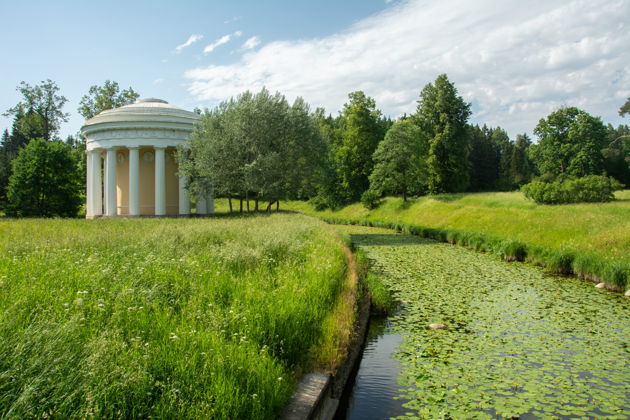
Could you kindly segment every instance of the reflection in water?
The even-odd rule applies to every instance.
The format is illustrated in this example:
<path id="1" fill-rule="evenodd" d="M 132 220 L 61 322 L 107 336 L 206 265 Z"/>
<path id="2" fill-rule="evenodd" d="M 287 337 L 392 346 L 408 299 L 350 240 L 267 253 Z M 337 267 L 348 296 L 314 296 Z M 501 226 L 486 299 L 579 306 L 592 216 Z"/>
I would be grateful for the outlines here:
<path id="1" fill-rule="evenodd" d="M 340 420 L 344 419 L 353 420 L 385 419 L 394 416 L 404 414 L 406 410 L 402 407 L 404 400 L 393 398 L 399 396 L 397 379 L 400 372 L 399 363 L 392 358 L 402 340 L 401 335 L 392 333 L 386 320 L 382 318 L 371 318 L 367 340 L 356 376 L 348 394 L 343 397 L 335 418 Z"/>

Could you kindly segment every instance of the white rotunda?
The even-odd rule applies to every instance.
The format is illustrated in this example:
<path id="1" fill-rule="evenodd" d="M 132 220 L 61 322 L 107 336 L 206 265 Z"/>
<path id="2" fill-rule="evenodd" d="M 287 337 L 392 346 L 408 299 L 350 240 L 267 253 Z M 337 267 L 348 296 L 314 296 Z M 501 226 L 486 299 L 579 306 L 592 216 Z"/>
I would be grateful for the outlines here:
<path id="1" fill-rule="evenodd" d="M 126 216 L 186 216 L 190 214 L 190 204 L 185 179 L 177 176 L 176 147 L 185 144 L 192 131 L 194 122 L 200 118 L 197 114 L 169 104 L 164 100 L 150 98 L 139 100 L 135 103 L 102 112 L 87 120 L 81 130 L 86 141 L 87 163 L 87 218 Z M 214 214 L 212 194 L 198 199 L 196 211 L 198 215 Z"/>

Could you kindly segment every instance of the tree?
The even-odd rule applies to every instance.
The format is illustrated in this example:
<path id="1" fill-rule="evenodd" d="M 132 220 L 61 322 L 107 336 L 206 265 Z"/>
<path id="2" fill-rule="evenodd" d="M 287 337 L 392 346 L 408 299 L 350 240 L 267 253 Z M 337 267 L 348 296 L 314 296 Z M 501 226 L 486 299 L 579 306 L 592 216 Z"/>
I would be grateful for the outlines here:
<path id="1" fill-rule="evenodd" d="M 464 102 L 461 96 L 457 96 L 457 89 L 448 79 L 446 75 L 442 73 L 436 80 L 434 84 L 427 84 L 421 92 L 416 114 L 412 117 L 416 123 L 427 137 L 429 146 L 428 150 L 427 163 L 428 176 L 427 183 L 428 189 L 432 193 L 455 192 L 464 191 L 468 184 L 468 156 L 470 141 L 466 127 L 470 112 L 470 104 Z"/>
<path id="2" fill-rule="evenodd" d="M 29 139 L 41 136 L 47 141 L 54 139 L 59 130 L 61 122 L 67 122 L 69 114 L 63 112 L 62 109 L 67 100 L 64 96 L 58 95 L 59 87 L 51 80 L 49 79 L 40 83 L 40 85 L 31 86 L 23 81 L 16 89 L 21 93 L 23 100 L 5 112 L 3 116 L 14 116 L 17 120 L 17 127 L 20 133 Z"/>
<path id="3" fill-rule="evenodd" d="M 601 150 L 604 158 L 604 167 L 607 174 L 613 177 L 626 186 L 630 186 L 630 127 L 627 125 L 619 125 L 616 129 L 609 123 L 606 128 L 607 132 L 607 137 L 606 141 L 608 144 Z"/>
<path id="4" fill-rule="evenodd" d="M 485 125 L 482 127 L 476 126 L 469 126 L 470 147 L 469 158 L 469 165 L 470 169 L 469 176 L 469 191 L 490 191 L 494 189 L 497 181 L 499 171 L 498 166 L 498 151 L 495 144 L 492 140 L 492 134 L 493 130 Z"/>
<path id="5" fill-rule="evenodd" d="M 499 127 L 492 130 L 491 139 L 496 149 L 496 155 L 498 171 L 497 178 L 495 185 L 495 189 L 502 191 L 510 190 L 514 188 L 513 181 L 511 178 L 510 173 L 512 154 L 514 146 L 505 130 Z"/>
<path id="6" fill-rule="evenodd" d="M 606 129 L 600 118 L 594 117 L 584 111 L 574 107 L 565 107 L 553 112 L 545 119 L 541 119 L 533 132 L 540 138 L 539 143 L 531 146 L 531 157 L 541 174 L 553 177 L 564 176 L 582 177 L 588 175 L 598 175 L 603 173 L 603 156 L 601 152 L 606 143 Z"/>
<path id="7" fill-rule="evenodd" d="M 627 114 L 630 114 L 630 98 L 628 98 L 625 103 L 620 109 L 619 111 L 619 115 L 623 117 Z"/>
<path id="8" fill-rule="evenodd" d="M 534 166 L 529 158 L 528 151 L 532 143 L 528 135 L 524 133 L 516 136 L 516 140 L 512 148 L 512 155 L 510 160 L 509 177 L 511 183 L 513 187 L 519 187 L 531 181 L 532 178 L 535 173 Z"/>
<path id="9" fill-rule="evenodd" d="M 365 95 L 362 91 L 349 93 L 349 102 L 345 104 L 341 113 L 340 132 L 341 141 L 335 151 L 335 164 L 342 187 L 345 191 L 347 202 L 358 200 L 363 192 L 369 188 L 369 178 L 374 166 L 372 156 L 387 130 L 387 122 L 382 118 L 381 113 L 376 107 L 374 99 Z"/>
<path id="10" fill-rule="evenodd" d="M 179 150 L 180 173 L 191 178 L 191 191 L 202 191 L 210 179 L 218 195 L 241 200 L 245 199 L 249 207 L 249 198 L 255 199 L 257 211 L 259 200 L 269 200 L 268 209 L 281 199 L 300 196 L 303 189 L 311 186 L 324 150 L 319 132 L 308 114 L 308 106 L 299 97 L 291 108 L 280 92 L 273 95 L 264 89 L 256 94 L 246 92 L 221 104 L 211 111 L 206 110 L 201 119 L 196 125 L 189 141 L 190 151 Z"/>
<path id="11" fill-rule="evenodd" d="M 71 146 L 59 141 L 48 142 L 41 138 L 31 140 L 19 153 L 13 163 L 12 174 L 10 178 L 7 193 L 7 215 L 21 217 L 51 217 L 55 216 L 68 217 L 75 217 L 81 204 L 81 173 L 78 168 L 76 157 L 72 152 Z"/>
<path id="12" fill-rule="evenodd" d="M 378 146 L 373 156 L 373 160 L 375 164 L 374 169 L 369 178 L 370 182 L 370 189 L 379 193 L 401 193 L 405 202 L 408 194 L 419 193 L 423 190 L 426 176 L 426 168 L 423 157 L 425 153 L 425 146 L 420 129 L 409 121 L 399 121 L 388 130 L 383 141 Z"/>
<path id="13" fill-rule="evenodd" d="M 105 110 L 116 108 L 125 105 L 133 103 L 140 95 L 130 87 L 120 92 L 118 83 L 114 81 L 106 80 L 102 86 L 94 85 L 89 88 L 89 93 L 82 97 L 78 111 L 86 120 Z"/>

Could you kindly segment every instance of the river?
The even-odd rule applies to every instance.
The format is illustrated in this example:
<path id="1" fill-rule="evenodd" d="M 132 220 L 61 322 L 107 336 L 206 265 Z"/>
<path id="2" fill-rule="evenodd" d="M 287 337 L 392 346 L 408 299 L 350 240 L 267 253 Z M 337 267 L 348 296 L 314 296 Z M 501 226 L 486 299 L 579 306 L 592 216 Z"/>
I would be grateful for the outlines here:
<path id="1" fill-rule="evenodd" d="M 507 263 L 494 256 L 387 230 L 352 226 L 340 226 L 339 230 L 349 235 L 356 246 L 365 251 L 372 262 L 372 270 L 382 276 L 384 282 L 401 304 L 401 310 L 379 327 L 372 329 L 354 385 L 338 417 L 350 419 L 415 418 L 613 418 L 630 419 L 630 300 L 619 294 L 594 288 L 593 284 L 579 279 L 547 275 L 541 268 L 521 263 Z M 445 324 L 446 328 L 434 330 L 427 327 L 433 323 Z"/>

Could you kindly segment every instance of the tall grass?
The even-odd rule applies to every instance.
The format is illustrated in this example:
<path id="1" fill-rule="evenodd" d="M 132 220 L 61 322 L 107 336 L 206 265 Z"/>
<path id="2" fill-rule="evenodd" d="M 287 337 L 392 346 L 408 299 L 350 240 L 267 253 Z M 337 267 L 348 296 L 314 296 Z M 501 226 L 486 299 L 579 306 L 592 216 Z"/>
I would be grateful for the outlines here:
<path id="1" fill-rule="evenodd" d="M 204 220 L 0 220 L 0 417 L 107 418 L 151 417 L 156 418 L 275 418 L 287 400 L 299 375 L 316 364 L 331 366 L 339 356 L 339 332 L 331 317 L 346 296 L 348 285 L 343 250 L 333 232 L 314 219 L 299 216 L 277 215 L 252 218 Z M 340 317 L 352 318 L 352 314 L 338 313 Z"/>
<path id="2" fill-rule="evenodd" d="M 405 203 L 399 198 L 387 198 L 379 208 L 371 211 L 364 208 L 359 204 L 354 204 L 338 210 L 317 212 L 307 202 L 289 202 L 284 208 L 317 216 L 333 222 L 385 227 L 442 241 L 468 246 L 477 250 L 496 254 L 507 260 L 525 260 L 542 265 L 559 274 L 573 274 L 595 281 L 602 281 L 617 289 L 630 286 L 630 191 L 617 192 L 618 201 L 609 203 L 593 203 L 558 206 L 538 205 L 528 201 L 519 193 L 458 194 L 424 197 Z"/>

